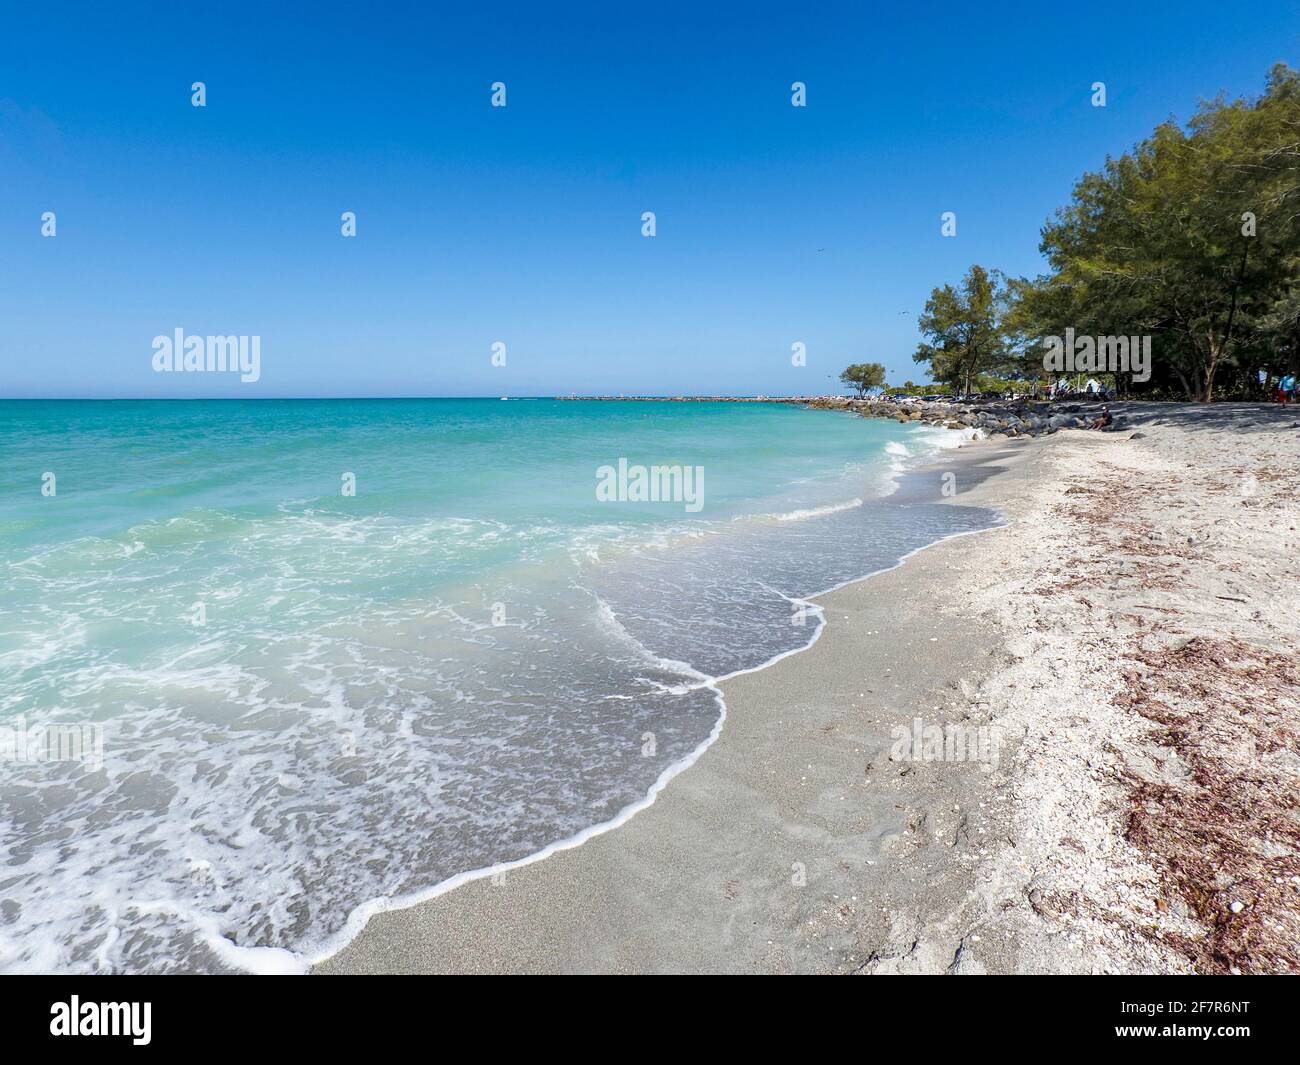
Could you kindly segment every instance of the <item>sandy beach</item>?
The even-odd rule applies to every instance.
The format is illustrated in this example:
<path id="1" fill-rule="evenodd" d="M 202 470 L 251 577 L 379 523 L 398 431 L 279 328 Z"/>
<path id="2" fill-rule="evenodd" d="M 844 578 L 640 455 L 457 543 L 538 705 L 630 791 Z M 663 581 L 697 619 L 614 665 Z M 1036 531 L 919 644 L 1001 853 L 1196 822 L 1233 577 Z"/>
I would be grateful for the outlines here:
<path id="1" fill-rule="evenodd" d="M 1300 552 L 1300 411 L 1253 405 L 1121 404 L 1119 432 L 1063 431 L 1037 439 L 978 441 L 913 477 L 913 486 L 955 485 L 951 504 L 997 508 L 1007 525 L 935 544 L 893 569 L 824 595 L 827 626 L 810 649 L 723 683 L 728 715 L 715 743 L 626 824 L 545 859 L 372 918 L 362 933 L 315 972 L 746 972 L 750 973 L 1019 972 L 1279 972 L 1300 970 L 1300 827 L 1293 798 L 1300 769 L 1300 590 L 1291 564 Z M 978 749 L 913 743 L 935 731 L 979 738 Z"/>

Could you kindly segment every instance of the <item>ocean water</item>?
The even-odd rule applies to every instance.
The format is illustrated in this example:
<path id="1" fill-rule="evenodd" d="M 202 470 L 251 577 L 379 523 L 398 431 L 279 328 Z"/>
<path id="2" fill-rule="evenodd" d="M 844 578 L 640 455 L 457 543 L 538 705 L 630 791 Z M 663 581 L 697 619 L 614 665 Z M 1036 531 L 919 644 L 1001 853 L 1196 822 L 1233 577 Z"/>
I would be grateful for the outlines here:
<path id="1" fill-rule="evenodd" d="M 926 544 L 993 525 L 989 511 L 891 497 L 900 470 L 959 442 L 958 434 L 781 405 L 534 400 L 0 402 L 0 972 L 299 970 L 347 942 L 370 912 L 575 840 L 629 815 L 712 741 L 726 713 L 714 681 L 806 646 L 821 627 L 820 611 L 806 597 L 890 566 Z M 628 464 L 702 467 L 703 503 L 598 500 L 598 468 Z M 81 756 L 41 757 L 32 736 L 80 735 Z"/>

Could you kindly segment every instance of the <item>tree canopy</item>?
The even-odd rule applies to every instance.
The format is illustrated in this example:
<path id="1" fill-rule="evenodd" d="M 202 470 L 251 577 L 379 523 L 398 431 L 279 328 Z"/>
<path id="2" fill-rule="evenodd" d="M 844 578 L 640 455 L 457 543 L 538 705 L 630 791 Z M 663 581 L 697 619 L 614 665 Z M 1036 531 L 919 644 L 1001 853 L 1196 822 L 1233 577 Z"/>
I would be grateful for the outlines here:
<path id="1" fill-rule="evenodd" d="M 1178 393 L 1207 402 L 1225 387 L 1236 395 L 1258 395 L 1274 377 L 1300 373 L 1300 73 L 1280 63 L 1269 72 L 1264 92 L 1253 100 L 1219 98 L 1202 104 L 1185 126 L 1170 118 L 1127 152 L 1078 179 L 1069 202 L 1043 226 L 1040 247 L 1050 271 L 1035 279 L 1007 279 L 1000 273 L 974 264 L 959 284 L 934 288 L 918 322 L 923 338 L 913 358 L 928 365 L 933 378 L 965 393 L 983 374 L 1033 379 L 1043 376 L 1048 340 L 1069 334 L 1093 338 L 1150 338 L 1151 373 L 1120 369 L 1112 374 L 1122 392 Z"/>
<path id="2" fill-rule="evenodd" d="M 1009 323 L 1026 339 L 1026 353 L 1035 352 L 1035 339 L 1072 327 L 1081 334 L 1152 335 L 1156 369 L 1151 386 L 1180 388 L 1190 399 L 1209 401 L 1225 371 L 1235 374 L 1238 390 L 1247 390 L 1260 375 L 1295 369 L 1300 318 L 1300 73 L 1278 64 L 1269 75 L 1265 92 L 1256 101 L 1219 99 L 1203 104 L 1185 128 L 1170 119 L 1128 152 L 1078 180 L 1071 201 L 1043 228 L 1040 248 L 1053 271 L 1047 276 L 1013 285 L 1016 304 Z"/>
<path id="3" fill-rule="evenodd" d="M 928 363 L 931 374 L 936 380 L 969 393 L 978 375 L 1006 369 L 1011 359 L 1005 324 L 1010 289 L 1002 273 L 973 264 L 958 287 L 947 284 L 933 290 L 917 323 L 925 339 L 914 354 L 914 361 Z"/>
<path id="4" fill-rule="evenodd" d="M 855 389 L 861 398 L 869 389 L 884 386 L 886 375 L 886 369 L 881 363 L 856 363 L 846 368 L 840 376 L 841 382 L 847 386 Z"/>

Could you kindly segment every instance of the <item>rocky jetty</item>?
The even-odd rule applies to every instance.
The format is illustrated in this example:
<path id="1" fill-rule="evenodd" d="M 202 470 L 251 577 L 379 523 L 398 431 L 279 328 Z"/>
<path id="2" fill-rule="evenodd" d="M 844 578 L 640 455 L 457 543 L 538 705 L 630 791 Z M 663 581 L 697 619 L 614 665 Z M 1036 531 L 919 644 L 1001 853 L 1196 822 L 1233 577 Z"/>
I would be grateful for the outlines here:
<path id="1" fill-rule="evenodd" d="M 866 417 L 886 418 L 903 423 L 916 423 L 957 430 L 976 429 L 991 437 L 1011 437 L 1048 435 L 1067 428 L 1087 428 L 1101 413 L 1100 403 L 1011 401 L 987 401 L 975 403 L 926 402 L 902 403 L 885 400 L 861 400 L 842 397 L 823 397 L 814 399 L 786 400 L 814 408 L 848 410 Z M 1109 432 L 1122 428 L 1123 417 L 1112 409 L 1114 420 Z"/>
<path id="2" fill-rule="evenodd" d="M 980 401 L 971 403 L 929 402 L 902 403 L 884 399 L 868 400 L 840 396 L 810 397 L 648 396 L 584 396 L 570 395 L 555 398 L 578 401 L 783 403 L 821 409 L 846 410 L 868 417 L 885 418 L 905 423 L 917 423 L 952 429 L 975 429 L 990 437 L 1011 437 L 1047 435 L 1068 428 L 1087 428 L 1101 413 L 1100 401 Z M 1113 423 L 1106 432 L 1124 428 L 1124 417 L 1112 404 Z"/>

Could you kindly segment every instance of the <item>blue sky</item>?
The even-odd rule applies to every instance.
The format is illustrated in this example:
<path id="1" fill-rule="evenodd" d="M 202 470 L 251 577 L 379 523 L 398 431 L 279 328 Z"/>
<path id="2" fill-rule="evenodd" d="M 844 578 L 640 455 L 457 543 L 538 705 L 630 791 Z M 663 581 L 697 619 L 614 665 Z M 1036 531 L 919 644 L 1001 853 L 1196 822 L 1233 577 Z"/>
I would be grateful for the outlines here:
<path id="1" fill-rule="evenodd" d="M 894 384 L 914 377 L 915 321 L 929 291 L 977 262 L 1018 275 L 1039 272 L 1038 229 L 1079 177 L 1171 115 L 1186 119 L 1201 97 L 1258 93 L 1273 61 L 1300 62 L 1300 4 L 1144 3 L 1140 4 L 734 4 L 2 5 L 0 28 L 0 397 L 662 394 L 827 392 L 848 362 L 883 361 Z M 255 384 L 220 375 L 153 373 L 151 339 L 180 327 L 189 333 L 260 335 L 263 372 Z M 941 212 L 957 212 L 957 237 L 940 237 Z M 807 83 L 807 108 L 790 106 L 791 82 Z M 340 236 L 341 212 L 356 211 L 358 236 Z M 490 107 L 492 82 L 506 82 L 508 107 Z M 1090 106 L 1091 84 L 1107 83 L 1108 107 Z M 40 236 L 42 212 L 57 213 L 57 237 Z M 207 107 L 190 106 L 192 82 L 206 82 Z M 641 212 L 656 212 L 657 236 L 641 236 Z M 807 366 L 791 366 L 791 344 L 806 344 Z M 506 367 L 491 365 L 493 342 L 506 343 Z"/>

